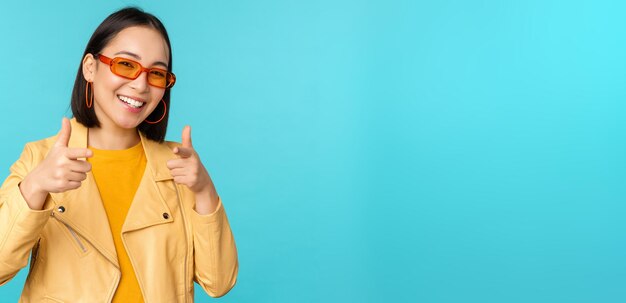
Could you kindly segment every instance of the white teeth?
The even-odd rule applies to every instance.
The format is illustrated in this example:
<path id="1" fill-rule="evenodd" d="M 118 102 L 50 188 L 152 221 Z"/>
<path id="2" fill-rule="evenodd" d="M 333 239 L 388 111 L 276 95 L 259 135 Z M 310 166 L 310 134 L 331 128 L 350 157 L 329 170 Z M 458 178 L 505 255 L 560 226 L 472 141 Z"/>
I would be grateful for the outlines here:
<path id="1" fill-rule="evenodd" d="M 118 96 L 119 99 L 124 102 L 128 104 L 133 107 L 138 108 L 142 107 L 145 103 L 123 96 Z"/>

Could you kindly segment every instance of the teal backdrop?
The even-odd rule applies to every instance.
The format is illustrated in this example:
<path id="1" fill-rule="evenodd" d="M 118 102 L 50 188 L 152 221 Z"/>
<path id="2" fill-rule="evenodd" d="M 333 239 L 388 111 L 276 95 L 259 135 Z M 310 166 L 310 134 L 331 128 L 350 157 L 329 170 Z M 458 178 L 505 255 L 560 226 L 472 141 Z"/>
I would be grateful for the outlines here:
<path id="1" fill-rule="evenodd" d="M 220 302 L 478 302 L 483 303 L 626 302 L 626 160 L 626 99 L 626 3 L 622 1 L 366 1 L 330 0 L 308 1 L 75 1 L 4 1 L 0 6 L 0 105 L 0 170 L 4 179 L 25 144 L 58 133 L 62 116 L 70 116 L 69 96 L 84 48 L 93 30 L 109 13 L 127 5 L 138 5 L 161 18 L 170 32 L 177 84 L 173 91 L 168 140 L 180 141 L 183 125 L 192 125 L 194 143 L 225 204 L 238 246 L 240 269 L 237 285 Z M 1 302 L 16 302 L 27 276 L 25 270 L 0 290 Z M 216 302 L 196 286 L 196 302 Z"/>

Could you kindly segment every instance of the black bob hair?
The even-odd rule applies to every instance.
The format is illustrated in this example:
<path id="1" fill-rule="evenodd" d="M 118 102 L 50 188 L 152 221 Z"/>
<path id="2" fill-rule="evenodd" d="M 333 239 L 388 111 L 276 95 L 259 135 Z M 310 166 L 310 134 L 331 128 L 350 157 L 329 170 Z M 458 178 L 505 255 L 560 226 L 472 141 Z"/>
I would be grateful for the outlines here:
<path id="1" fill-rule="evenodd" d="M 129 27 L 136 26 L 146 26 L 157 30 L 163 37 L 167 44 L 169 51 L 168 71 L 172 72 L 172 52 L 169 38 L 166 29 L 160 20 L 153 15 L 145 12 L 139 8 L 135 7 L 126 7 L 111 14 L 98 26 L 92 35 L 81 58 L 81 62 L 79 66 L 74 85 L 71 98 L 71 107 L 73 115 L 77 121 L 87 127 L 100 127 L 100 123 L 97 118 L 93 106 L 87 109 L 86 102 L 86 88 L 87 82 L 83 76 L 82 67 L 82 61 L 86 55 L 90 53 L 94 56 L 102 51 L 111 40 L 121 31 Z M 138 125 L 137 129 L 150 139 L 159 142 L 163 142 L 166 134 L 169 115 L 169 109 L 164 117 L 158 124 L 150 124 L 145 121 Z M 163 115 L 162 107 L 160 104 L 145 120 L 156 121 Z M 170 88 L 166 88 L 164 93 L 163 100 L 168 108 L 170 108 Z"/>

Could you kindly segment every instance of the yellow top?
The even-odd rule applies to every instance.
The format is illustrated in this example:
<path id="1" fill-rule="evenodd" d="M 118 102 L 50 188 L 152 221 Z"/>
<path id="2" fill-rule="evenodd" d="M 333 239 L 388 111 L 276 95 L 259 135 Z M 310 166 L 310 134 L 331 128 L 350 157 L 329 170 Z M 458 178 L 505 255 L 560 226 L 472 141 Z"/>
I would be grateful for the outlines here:
<path id="1" fill-rule="evenodd" d="M 143 175 L 147 163 L 142 144 L 140 142 L 133 147 L 123 150 L 101 150 L 88 146 L 93 152 L 93 157 L 87 159 L 92 165 L 92 170 L 109 222 L 121 270 L 121 278 L 112 302 L 144 302 L 142 294 L 132 265 L 121 238 L 122 227 L 131 204 Z"/>

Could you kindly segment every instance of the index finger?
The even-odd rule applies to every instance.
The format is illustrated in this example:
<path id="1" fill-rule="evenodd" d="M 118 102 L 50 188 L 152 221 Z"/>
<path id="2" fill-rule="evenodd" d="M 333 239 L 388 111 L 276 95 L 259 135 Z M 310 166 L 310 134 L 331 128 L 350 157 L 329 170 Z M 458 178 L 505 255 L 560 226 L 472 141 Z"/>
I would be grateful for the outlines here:
<path id="1" fill-rule="evenodd" d="M 67 158 L 75 160 L 79 158 L 86 158 L 90 157 L 94 154 L 93 153 L 90 149 L 86 148 L 68 148 L 65 153 L 65 155 Z"/>
<path id="2" fill-rule="evenodd" d="M 175 147 L 173 151 L 176 154 L 182 158 L 188 158 L 192 156 L 193 154 L 193 150 L 194 149 L 185 147 L 179 146 L 181 147 Z"/>

